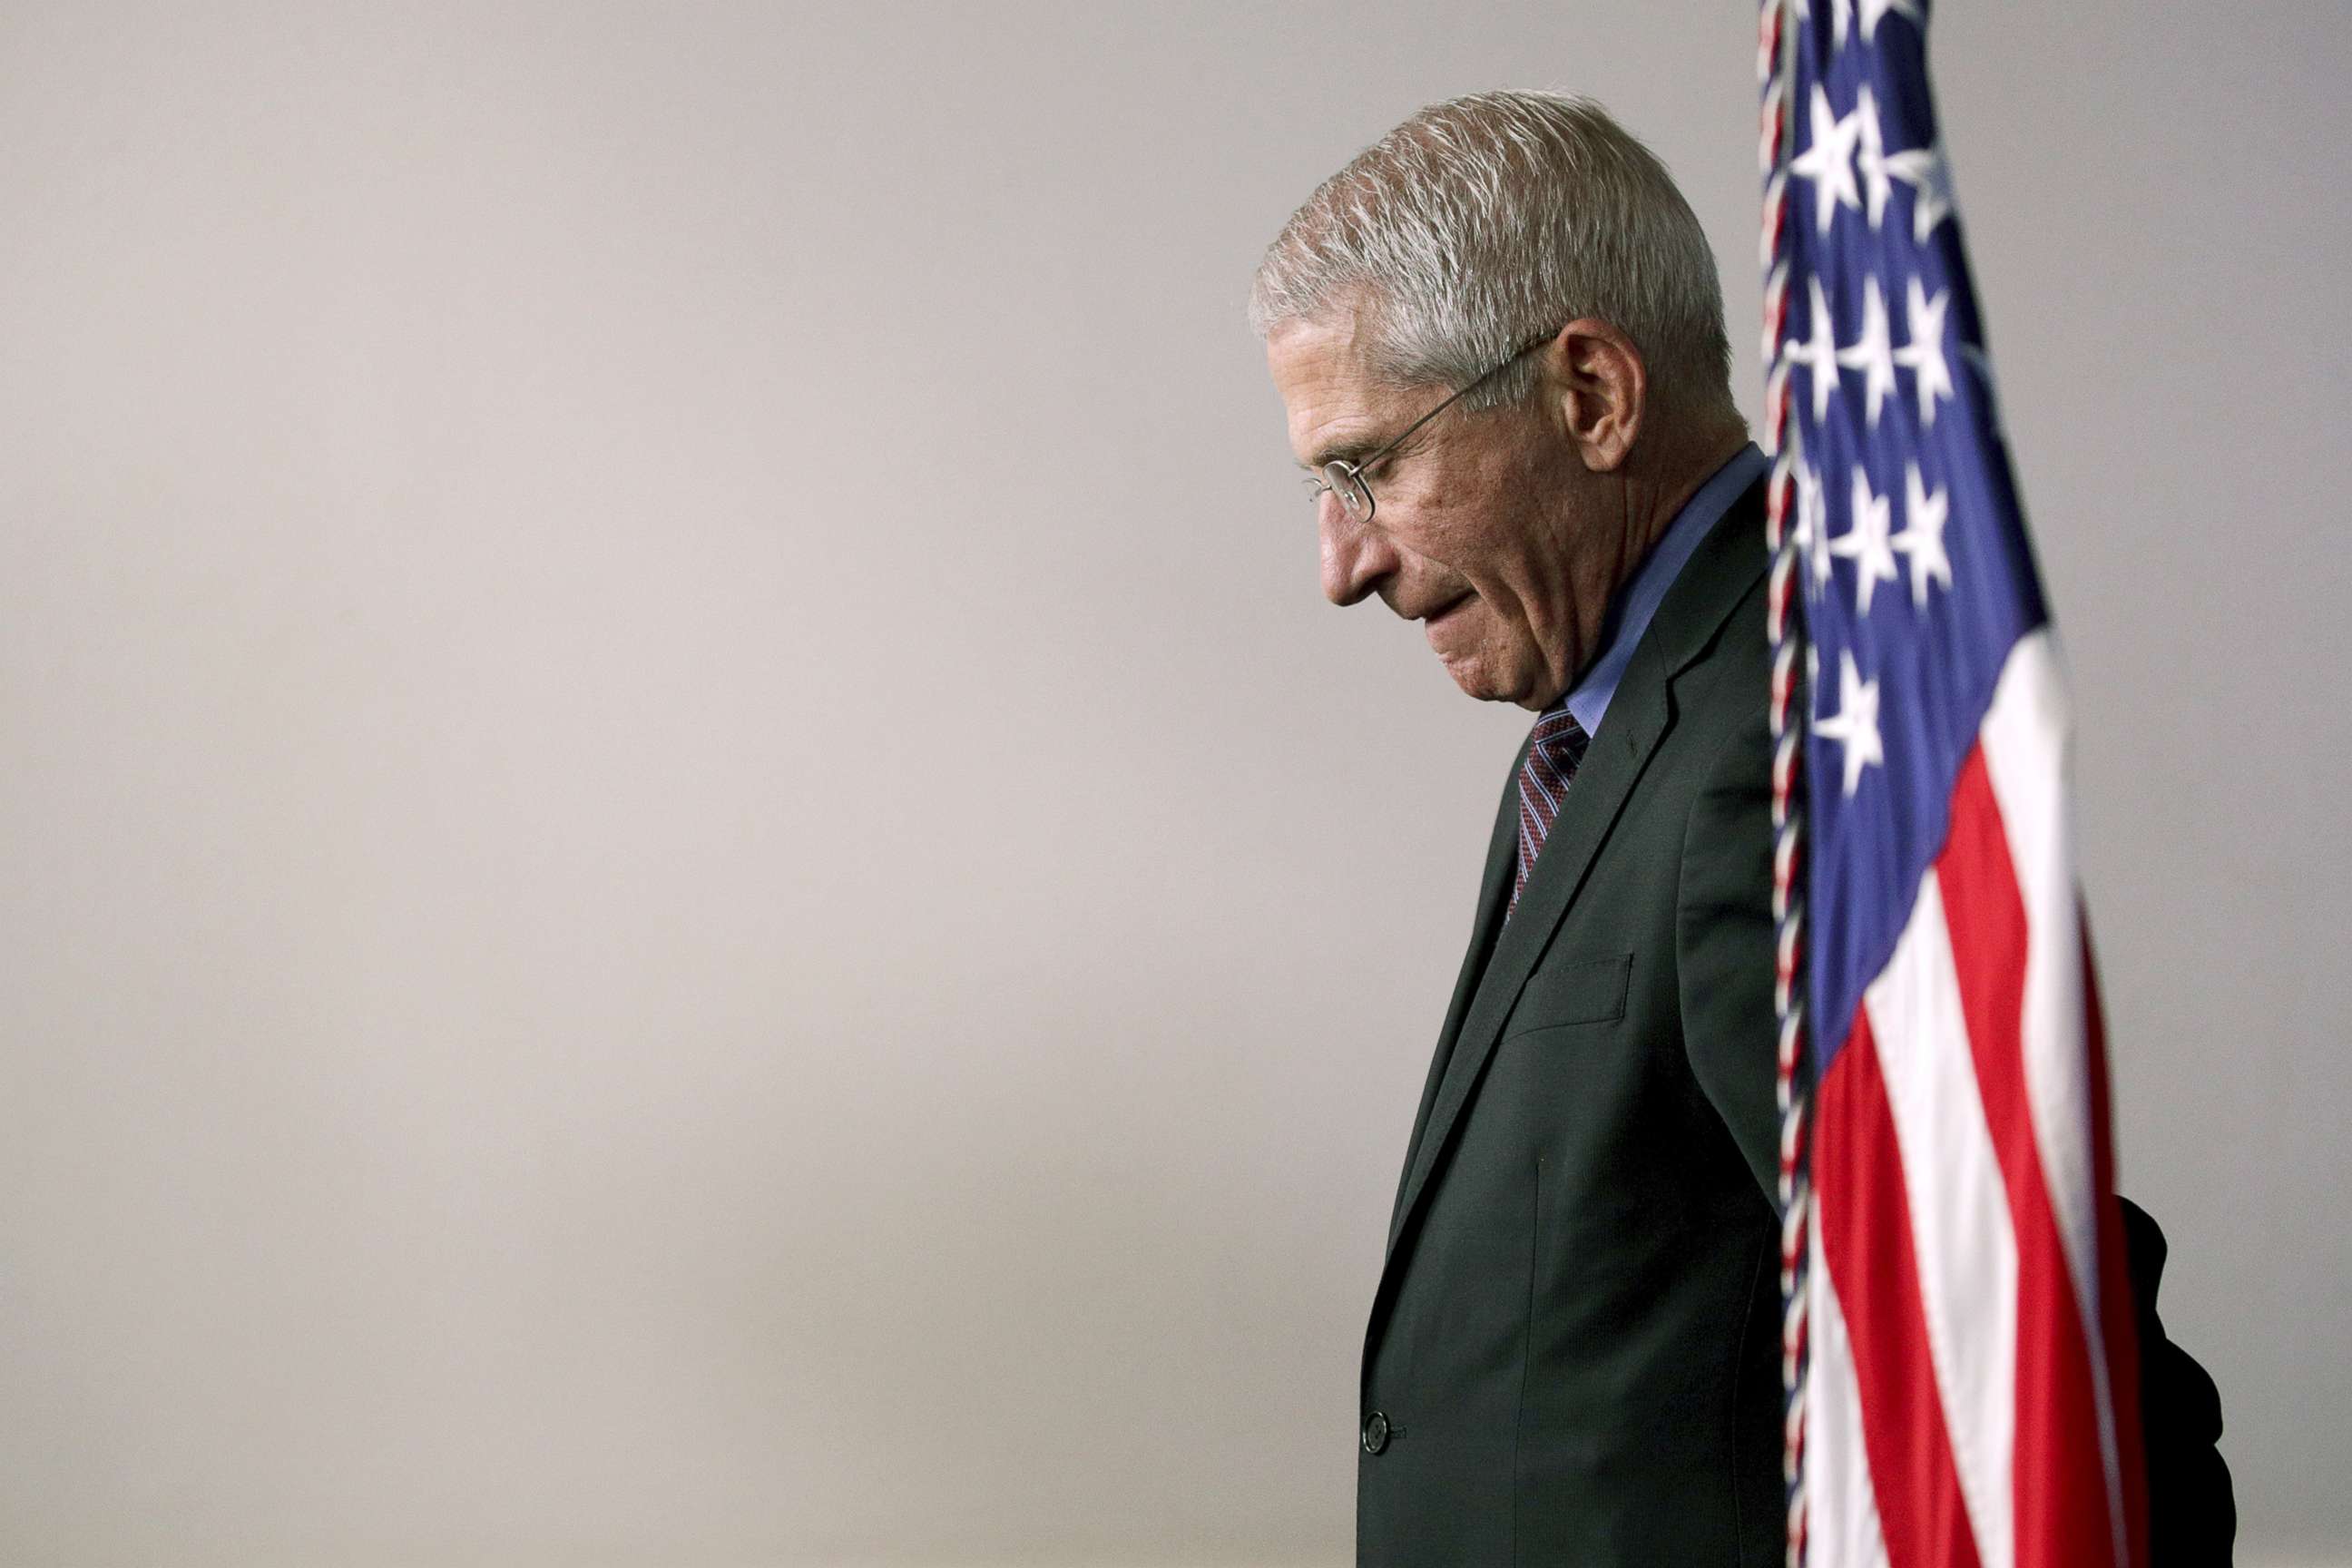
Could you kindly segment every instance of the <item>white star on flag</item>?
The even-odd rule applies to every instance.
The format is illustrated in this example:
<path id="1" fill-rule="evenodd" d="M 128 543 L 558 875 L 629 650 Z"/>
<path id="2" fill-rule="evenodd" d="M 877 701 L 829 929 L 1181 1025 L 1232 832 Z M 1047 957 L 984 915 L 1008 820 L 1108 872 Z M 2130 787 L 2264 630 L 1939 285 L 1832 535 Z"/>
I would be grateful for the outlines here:
<path id="1" fill-rule="evenodd" d="M 1864 371 L 1866 425 L 1874 429 L 1885 397 L 1895 390 L 1895 356 L 1891 342 L 1884 297 L 1874 274 L 1866 279 L 1861 335 L 1853 345 L 1836 352 L 1837 364 Z"/>
<path id="2" fill-rule="evenodd" d="M 1878 723 L 1879 690 L 1877 681 L 1863 682 L 1851 649 L 1841 649 L 1839 712 L 1815 720 L 1814 734 L 1841 743 L 1844 767 L 1843 794 L 1850 798 L 1855 792 L 1864 767 L 1884 763 L 1884 752 Z"/>
<path id="3" fill-rule="evenodd" d="M 1836 47 L 1843 47 L 1851 29 L 1853 7 L 1852 0 L 1831 0 L 1832 7 L 1833 42 Z"/>
<path id="4" fill-rule="evenodd" d="M 1874 98 L 1866 83 L 1858 91 L 1854 113 L 1860 135 L 1854 161 L 1861 176 L 1865 212 L 1869 225 L 1874 231 L 1878 228 L 1893 186 Z"/>
<path id="5" fill-rule="evenodd" d="M 1948 290 L 1939 290 L 1931 300 L 1916 275 L 1908 280 L 1906 300 L 1907 345 L 1892 353 L 1892 363 L 1913 371 L 1922 426 L 1933 427 L 1937 396 L 1949 399 L 1955 392 L 1943 350 L 1944 324 L 1949 297 Z"/>
<path id="6" fill-rule="evenodd" d="M 1816 83 L 1810 109 L 1811 137 L 1808 151 L 1790 161 L 1789 173 L 1812 182 L 1816 194 L 1817 226 L 1822 235 L 1829 233 L 1838 205 L 1859 208 L 1861 204 L 1853 163 L 1854 142 L 1861 131 L 1857 116 L 1832 116 L 1825 91 Z"/>
<path id="7" fill-rule="evenodd" d="M 1838 381 L 1838 354 L 1834 339 L 1834 323 L 1818 278 L 1809 279 L 1810 334 L 1805 342 L 1790 341 L 1781 351 L 1787 362 L 1805 365 L 1810 371 L 1815 423 L 1824 420 Z"/>
<path id="8" fill-rule="evenodd" d="M 1891 548 L 1908 558 L 1911 587 L 1916 607 L 1925 611 L 1931 582 L 1950 589 L 1953 573 L 1943 539 L 1949 510 L 1948 491 L 1939 489 L 1931 493 L 1927 490 L 1916 462 L 1906 466 L 1905 530 L 1891 540 Z"/>
<path id="9" fill-rule="evenodd" d="M 1828 522 L 1824 484 L 1811 466 L 1800 460 L 1794 465 L 1798 505 L 1793 544 L 1811 570 L 1812 592 L 1817 592 L 1832 579 L 1832 560 L 1829 552 Z"/>
<path id="10" fill-rule="evenodd" d="M 1938 142 L 1925 148 L 1910 149 L 1885 155 L 1885 162 L 1889 174 L 1915 187 L 1913 232 L 1915 243 L 1925 244 L 1937 224 L 1950 215 L 1952 209 L 1948 165 Z"/>
<path id="11" fill-rule="evenodd" d="M 1832 554 L 1856 562 L 1859 614 L 1867 617 L 1876 581 L 1896 581 L 1898 574 L 1889 537 L 1891 499 L 1873 494 L 1867 474 L 1859 465 L 1852 469 L 1852 499 L 1853 526 L 1829 544 Z"/>

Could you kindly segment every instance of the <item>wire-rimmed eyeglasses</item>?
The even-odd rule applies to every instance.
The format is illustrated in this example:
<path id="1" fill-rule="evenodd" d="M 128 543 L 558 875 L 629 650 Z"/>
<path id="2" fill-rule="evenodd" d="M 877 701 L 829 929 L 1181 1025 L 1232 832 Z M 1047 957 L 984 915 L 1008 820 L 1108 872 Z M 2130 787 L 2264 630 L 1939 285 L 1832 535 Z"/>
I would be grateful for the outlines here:
<path id="1" fill-rule="evenodd" d="M 1376 503 L 1364 475 L 1448 407 L 1558 335 L 1556 330 L 1536 336 L 1440 403 L 1381 447 L 1360 460 L 1335 458 L 1323 464 L 1318 473 L 1307 476 L 1303 481 L 1311 502 L 1318 502 L 1326 489 L 1336 493 L 1347 516 L 1358 525 L 1370 521 Z"/>

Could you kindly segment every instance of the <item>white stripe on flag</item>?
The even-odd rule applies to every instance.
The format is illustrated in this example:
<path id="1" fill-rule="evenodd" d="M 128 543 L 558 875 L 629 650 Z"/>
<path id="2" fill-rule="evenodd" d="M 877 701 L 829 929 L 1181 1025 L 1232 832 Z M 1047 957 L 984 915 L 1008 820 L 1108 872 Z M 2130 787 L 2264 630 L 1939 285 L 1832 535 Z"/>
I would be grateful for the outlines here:
<path id="1" fill-rule="evenodd" d="M 2016 1558 L 2011 1468 L 2016 1424 L 2016 1367 L 2019 1258 L 2003 1179 L 1979 1091 L 1937 877 L 1933 869 L 1923 879 L 1913 913 L 1885 971 L 1866 990 L 1864 998 L 1885 1080 L 1913 1231 L 1928 1352 L 1943 1405 L 1958 1479 L 1983 1568 L 2011 1568 Z"/>
<path id="2" fill-rule="evenodd" d="M 1822 1249 L 1822 1228 L 1817 1216 L 1810 1226 L 1808 1332 L 1810 1347 L 1805 1394 L 1805 1485 L 1808 1558 L 1812 1568 L 1886 1568 L 1889 1562 L 1870 1476 L 1858 1385 L 1849 1335 Z"/>
<path id="3" fill-rule="evenodd" d="M 2117 1563 L 2125 1560 L 2121 1468 L 2099 1300 L 2095 1184 L 2079 894 L 2069 808 L 2071 714 L 2063 664 L 2048 627 L 2021 639 L 2009 656 L 1980 731 L 1986 767 L 1999 807 L 2026 915 L 2027 950 L 2022 1027 L 2025 1079 L 2038 1151 L 2088 1350 Z"/>

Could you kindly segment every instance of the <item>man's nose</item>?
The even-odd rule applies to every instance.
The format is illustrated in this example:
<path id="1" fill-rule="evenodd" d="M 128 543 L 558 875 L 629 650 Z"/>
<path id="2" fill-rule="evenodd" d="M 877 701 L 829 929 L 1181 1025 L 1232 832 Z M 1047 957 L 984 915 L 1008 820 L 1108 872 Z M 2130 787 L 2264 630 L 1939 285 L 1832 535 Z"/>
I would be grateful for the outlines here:
<path id="1" fill-rule="evenodd" d="M 1399 563 L 1392 545 L 1368 523 L 1358 523 L 1349 516 L 1335 496 L 1326 493 L 1318 509 L 1322 586 L 1328 599 L 1339 606 L 1353 605 L 1373 592 L 1383 579 L 1396 572 Z"/>

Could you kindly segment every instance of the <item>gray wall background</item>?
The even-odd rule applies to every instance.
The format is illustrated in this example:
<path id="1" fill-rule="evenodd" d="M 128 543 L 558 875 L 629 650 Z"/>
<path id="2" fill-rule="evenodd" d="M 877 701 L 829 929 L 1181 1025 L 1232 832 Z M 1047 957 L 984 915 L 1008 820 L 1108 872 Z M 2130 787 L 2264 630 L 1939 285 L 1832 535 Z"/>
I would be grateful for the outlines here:
<path id="1" fill-rule="evenodd" d="M 1748 405 L 1756 406 L 1752 14 L 1744 5 L 298 5 L 13 4 L 0 19 L 0 1520 L 7 1563 L 1339 1563 L 1349 1547 L 1355 1359 L 1412 1105 L 1460 950 L 1492 803 L 1526 716 L 1462 700 L 1409 627 L 1328 609 L 1243 296 L 1257 251 L 1313 183 L 1422 101 L 1501 83 L 1593 91 L 1662 151 L 1719 244 Z M 2118 1061 L 2125 1182 L 2170 1232 L 2168 1321 L 2221 1381 L 2248 1563 L 2352 1558 L 2346 944 L 2345 469 L 2347 9 L 2313 0 L 2263 8 L 1948 3 L 1935 33 L 1946 129 L 2029 500 L 2075 675 L 2083 845 Z"/>

